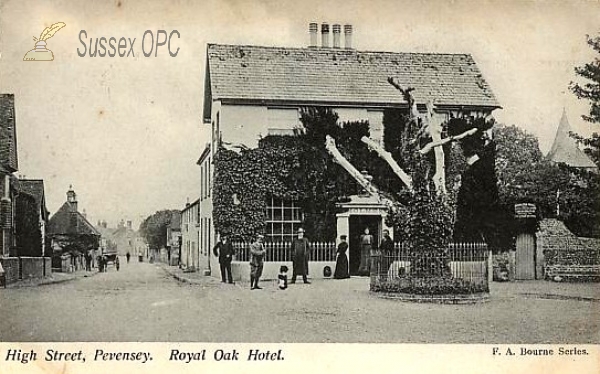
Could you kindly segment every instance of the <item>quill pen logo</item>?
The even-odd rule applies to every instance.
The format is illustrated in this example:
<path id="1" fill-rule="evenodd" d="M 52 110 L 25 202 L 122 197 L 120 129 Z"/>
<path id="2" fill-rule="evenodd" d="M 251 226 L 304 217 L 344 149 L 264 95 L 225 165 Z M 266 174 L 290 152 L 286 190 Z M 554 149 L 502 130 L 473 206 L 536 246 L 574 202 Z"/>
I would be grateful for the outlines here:
<path id="1" fill-rule="evenodd" d="M 35 48 L 27 52 L 22 61 L 53 61 L 54 57 L 52 51 L 46 48 L 46 41 L 53 36 L 59 30 L 66 26 L 66 24 L 62 22 L 57 22 L 48 27 L 44 29 L 39 38 L 33 37 L 33 39 L 36 43 L 35 44 Z"/>

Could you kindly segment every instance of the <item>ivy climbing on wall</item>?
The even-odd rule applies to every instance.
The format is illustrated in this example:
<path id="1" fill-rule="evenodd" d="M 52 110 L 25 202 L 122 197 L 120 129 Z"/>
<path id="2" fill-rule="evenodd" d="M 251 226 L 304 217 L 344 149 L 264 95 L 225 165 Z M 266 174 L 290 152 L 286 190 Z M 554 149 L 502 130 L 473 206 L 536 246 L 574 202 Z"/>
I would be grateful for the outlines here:
<path id="1" fill-rule="evenodd" d="M 219 149 L 214 160 L 215 173 L 213 190 L 214 222 L 216 230 L 242 238 L 247 238 L 264 230 L 266 204 L 270 197 L 295 201 L 304 214 L 303 226 L 311 240 L 334 240 L 336 235 L 335 216 L 337 212 L 336 204 L 349 196 L 361 192 L 355 181 L 338 165 L 333 161 L 324 148 L 325 135 L 334 136 L 342 153 L 358 167 L 373 173 L 376 183 L 391 178 L 390 171 L 385 171 L 385 165 L 375 157 L 369 156 L 369 152 L 359 138 L 369 135 L 369 126 L 367 121 L 350 122 L 339 124 L 337 114 L 329 108 L 306 108 L 301 111 L 301 120 L 305 130 L 294 136 L 268 136 L 260 140 L 258 148 L 243 150 L 239 153 L 223 148 Z"/>

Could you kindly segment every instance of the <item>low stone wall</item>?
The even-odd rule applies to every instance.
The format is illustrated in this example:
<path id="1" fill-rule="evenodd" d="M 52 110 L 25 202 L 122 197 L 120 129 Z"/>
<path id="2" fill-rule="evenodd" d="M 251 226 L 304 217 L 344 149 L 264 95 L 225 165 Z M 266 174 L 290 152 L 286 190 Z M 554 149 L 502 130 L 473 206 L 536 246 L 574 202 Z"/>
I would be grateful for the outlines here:
<path id="1" fill-rule="evenodd" d="M 309 271 L 308 278 L 313 279 L 323 279 L 332 278 L 335 267 L 335 262 L 309 262 Z M 285 265 L 288 267 L 288 279 L 291 279 L 293 272 L 293 264 L 289 261 L 282 262 L 265 262 L 261 279 L 268 280 L 276 280 L 279 273 L 280 266 Z M 232 274 L 234 281 L 250 281 L 250 266 L 248 262 L 232 262 Z M 217 264 L 211 271 L 211 275 L 218 278 L 221 278 L 220 269 Z M 329 267 L 331 276 L 327 277 L 324 274 L 325 267 Z"/>
<path id="2" fill-rule="evenodd" d="M 4 258 L 0 258 L 0 262 L 4 270 L 5 274 L 6 283 L 9 284 L 15 282 L 19 280 L 20 274 L 20 262 L 18 257 L 6 257 Z"/>
<path id="3" fill-rule="evenodd" d="M 562 222 L 555 219 L 545 219 L 540 222 L 540 229 L 537 234 L 537 244 L 544 256 L 544 260 L 545 265 L 600 265 L 600 239 L 578 237 L 571 233 Z"/>
<path id="4" fill-rule="evenodd" d="M 43 257 L 44 269 L 44 277 L 51 276 L 52 272 L 52 262 L 50 257 Z"/>
<path id="5" fill-rule="evenodd" d="M 566 280 L 569 281 L 600 281 L 600 265 L 549 265 L 545 267 L 545 273 L 546 279 L 558 281 Z"/>
<path id="6" fill-rule="evenodd" d="M 71 272 L 75 269 L 71 266 L 71 255 L 69 254 L 63 254 L 61 255 L 55 255 L 52 259 L 52 271 L 59 272 L 67 272 L 65 273 Z"/>
<path id="7" fill-rule="evenodd" d="M 44 265 L 45 259 L 42 257 L 21 257 L 21 279 L 25 279 L 40 278 L 44 277 Z"/>
<path id="8" fill-rule="evenodd" d="M 13 283 L 21 279 L 28 279 L 43 278 L 52 274 L 52 263 L 50 257 L 7 257 L 5 258 L 0 258 L 0 262 L 5 272 L 6 283 L 8 284 Z"/>

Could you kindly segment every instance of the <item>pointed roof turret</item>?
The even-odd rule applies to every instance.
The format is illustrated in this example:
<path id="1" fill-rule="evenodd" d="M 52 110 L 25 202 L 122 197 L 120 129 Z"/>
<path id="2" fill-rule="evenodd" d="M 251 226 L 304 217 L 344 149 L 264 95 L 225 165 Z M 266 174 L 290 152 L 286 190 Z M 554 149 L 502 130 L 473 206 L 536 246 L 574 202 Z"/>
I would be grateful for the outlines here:
<path id="1" fill-rule="evenodd" d="M 578 146 L 577 141 L 568 134 L 572 131 L 567 116 L 566 109 L 563 108 L 563 112 L 557 131 L 554 142 L 547 156 L 551 161 L 564 163 L 572 167 L 579 168 L 592 169 L 597 170 L 597 166 L 592 161 Z"/>

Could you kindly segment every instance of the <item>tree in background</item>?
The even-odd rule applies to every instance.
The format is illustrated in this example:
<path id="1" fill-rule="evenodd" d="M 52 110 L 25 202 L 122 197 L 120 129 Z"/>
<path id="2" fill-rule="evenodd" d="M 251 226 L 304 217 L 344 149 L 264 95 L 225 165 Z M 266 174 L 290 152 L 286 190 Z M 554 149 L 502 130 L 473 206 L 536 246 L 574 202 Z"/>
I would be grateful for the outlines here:
<path id="1" fill-rule="evenodd" d="M 533 203 L 537 206 L 540 218 L 557 217 L 565 222 L 571 231 L 580 236 L 600 236 L 600 179 L 598 175 L 570 167 L 564 164 L 556 164 L 544 158 L 539 148 L 538 141 L 536 137 L 515 126 L 496 125 L 494 136 L 497 145 L 496 168 L 500 201 L 506 215 L 498 227 L 504 224 L 507 230 L 511 227 L 511 215 L 514 205 L 518 203 Z M 507 246 L 509 238 L 504 237 L 504 242 Z"/>
<path id="2" fill-rule="evenodd" d="M 600 34 L 594 37 L 587 35 L 587 43 L 597 54 L 593 61 L 582 66 L 575 68 L 576 74 L 586 79 L 587 83 L 581 83 L 571 82 L 569 86 L 570 90 L 580 99 L 584 99 L 590 101 L 590 110 L 589 115 L 582 115 L 583 120 L 596 124 L 600 123 Z M 589 138 L 574 136 L 584 144 L 584 150 L 596 164 L 600 167 L 600 137 L 597 132 Z"/>
<path id="3" fill-rule="evenodd" d="M 171 221 L 172 214 L 180 212 L 177 210 L 161 210 L 147 217 L 140 225 L 139 231 L 151 248 L 156 249 L 162 248 L 167 246 L 167 228 Z"/>

